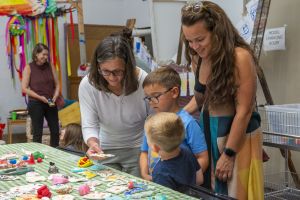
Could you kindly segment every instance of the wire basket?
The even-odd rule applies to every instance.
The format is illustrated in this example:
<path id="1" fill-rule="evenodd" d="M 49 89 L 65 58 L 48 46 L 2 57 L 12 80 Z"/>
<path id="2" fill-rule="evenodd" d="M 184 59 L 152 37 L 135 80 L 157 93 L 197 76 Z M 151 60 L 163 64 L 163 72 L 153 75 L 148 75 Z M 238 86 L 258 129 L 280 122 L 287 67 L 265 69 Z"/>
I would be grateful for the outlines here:
<path id="1" fill-rule="evenodd" d="M 265 199 L 268 200 L 287 200 L 292 199 L 290 200 L 300 199 L 300 185 L 296 186 L 293 180 L 293 175 L 298 175 L 296 174 L 291 173 L 288 171 L 284 171 L 286 172 L 282 172 L 271 174 L 265 175 L 264 187 L 265 189 Z"/>
<path id="2" fill-rule="evenodd" d="M 287 104 L 283 105 L 271 105 L 265 106 L 259 109 L 265 113 L 260 113 L 263 115 L 262 120 L 265 126 L 264 127 L 266 132 L 274 133 L 278 133 L 281 135 L 285 135 L 289 137 L 293 136 L 294 137 L 299 137 L 300 139 L 300 104 Z"/>
<path id="3" fill-rule="evenodd" d="M 261 126 L 264 133 L 264 142 L 288 146 L 296 150 L 300 149 L 300 104 L 288 104 L 284 105 L 272 105 L 263 107 L 259 107 L 258 110 L 261 116 L 262 121 Z"/>

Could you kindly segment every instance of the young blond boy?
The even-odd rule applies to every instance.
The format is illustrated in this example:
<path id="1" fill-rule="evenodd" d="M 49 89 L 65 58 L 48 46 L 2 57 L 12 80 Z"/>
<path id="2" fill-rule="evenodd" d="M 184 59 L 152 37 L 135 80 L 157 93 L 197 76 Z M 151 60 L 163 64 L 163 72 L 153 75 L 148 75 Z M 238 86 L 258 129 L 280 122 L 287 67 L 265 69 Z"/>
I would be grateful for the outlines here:
<path id="1" fill-rule="evenodd" d="M 188 185 L 203 184 L 203 175 L 200 166 L 192 152 L 184 147 L 180 147 L 180 145 L 185 136 L 185 132 L 183 123 L 179 116 L 174 113 L 168 112 L 161 112 L 151 116 L 147 119 L 145 124 L 145 128 L 148 144 L 154 152 L 159 153 L 160 159 L 153 170 L 152 176 L 153 178 L 153 182 L 157 183 L 175 190 L 180 190 L 180 188 Z"/>
<path id="2" fill-rule="evenodd" d="M 163 112 L 167 112 L 176 113 L 180 117 L 183 122 L 185 130 L 185 135 L 181 145 L 189 149 L 193 153 L 201 167 L 203 172 L 205 171 L 208 165 L 208 157 L 207 148 L 203 132 L 200 127 L 196 120 L 189 114 L 184 110 L 179 107 L 178 101 L 180 94 L 180 88 L 181 82 L 179 74 L 172 68 L 167 66 L 159 68 L 149 73 L 145 79 L 143 83 L 144 92 L 146 96 L 145 99 L 156 113 Z M 157 153 L 152 151 L 148 146 L 145 134 L 141 148 L 140 163 L 141 174 L 142 178 L 148 180 L 152 180 L 152 172 L 156 165 L 159 160 L 159 157 Z"/>

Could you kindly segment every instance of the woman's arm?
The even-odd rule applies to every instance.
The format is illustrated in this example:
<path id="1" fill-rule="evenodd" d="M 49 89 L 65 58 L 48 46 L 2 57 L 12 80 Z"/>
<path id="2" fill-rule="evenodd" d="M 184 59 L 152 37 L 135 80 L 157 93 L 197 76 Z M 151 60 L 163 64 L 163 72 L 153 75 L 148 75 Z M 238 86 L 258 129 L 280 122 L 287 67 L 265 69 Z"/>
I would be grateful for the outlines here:
<path id="1" fill-rule="evenodd" d="M 237 49 L 237 63 L 236 61 L 238 73 L 237 79 L 239 87 L 237 91 L 237 95 L 235 105 L 236 113 L 234 117 L 229 136 L 226 145 L 227 148 L 231 148 L 236 152 L 238 152 L 243 144 L 247 127 L 253 110 L 253 106 L 255 101 L 256 89 L 256 74 L 255 65 L 251 56 L 246 50 L 241 49 L 239 52 Z"/>
<path id="2" fill-rule="evenodd" d="M 235 114 L 227 141 L 225 147 L 231 149 L 237 153 L 244 144 L 246 130 L 252 113 L 255 99 L 256 91 L 256 76 L 255 65 L 252 57 L 249 52 L 243 49 L 239 48 L 236 51 L 236 58 L 237 74 L 236 78 L 238 87 L 235 105 L 236 114 Z M 232 174 L 232 170 L 234 161 L 234 157 L 229 157 L 223 152 L 216 166 L 216 176 L 220 179 L 226 180 L 231 178 Z"/>
<path id="3" fill-rule="evenodd" d="M 93 98 L 93 94 L 92 87 L 88 81 L 88 77 L 84 77 L 80 83 L 78 93 L 79 100 L 80 106 L 81 120 L 82 132 L 85 143 L 87 144 L 89 148 L 88 153 L 98 152 L 99 153 L 102 151 L 100 145 L 99 135 L 100 127 L 100 123 L 99 121 L 97 108 L 95 104 L 96 102 Z"/>
<path id="4" fill-rule="evenodd" d="M 38 94 L 29 88 L 30 75 L 31 73 L 30 66 L 28 65 L 26 65 L 24 71 L 23 70 L 22 87 L 22 92 L 27 94 L 29 96 L 39 100 L 45 103 L 48 103 L 48 101 L 46 97 L 38 95 Z"/>
<path id="5" fill-rule="evenodd" d="M 55 102 L 56 102 L 57 97 L 58 98 L 60 90 L 59 82 L 57 76 L 56 70 L 54 66 L 52 65 L 51 64 L 52 72 L 55 84 L 55 91 L 52 99 L 54 103 Z"/>
<path id="6" fill-rule="evenodd" d="M 185 105 L 183 109 L 187 111 L 189 114 L 193 114 L 194 113 L 198 110 L 198 106 L 196 100 L 194 95 L 187 105 Z M 196 64 L 198 61 L 197 62 L 198 57 L 194 56 L 192 58 L 192 62 L 191 64 L 192 70 L 195 75 L 195 77 L 198 76 L 194 73 L 196 73 Z"/>
<path id="7" fill-rule="evenodd" d="M 198 106 L 196 100 L 194 95 L 187 105 L 185 105 L 183 109 L 187 111 L 189 114 L 193 114 L 194 113 L 198 110 Z"/>

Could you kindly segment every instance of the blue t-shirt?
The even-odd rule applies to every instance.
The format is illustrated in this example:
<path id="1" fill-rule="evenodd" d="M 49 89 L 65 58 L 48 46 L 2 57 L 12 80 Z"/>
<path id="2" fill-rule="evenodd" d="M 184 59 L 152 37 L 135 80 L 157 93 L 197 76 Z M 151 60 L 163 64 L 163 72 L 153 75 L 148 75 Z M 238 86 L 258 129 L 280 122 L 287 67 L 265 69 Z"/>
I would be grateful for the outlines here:
<path id="1" fill-rule="evenodd" d="M 200 153 L 207 150 L 207 147 L 204 134 L 202 130 L 196 120 L 188 113 L 184 110 L 182 109 L 176 113 L 181 119 L 183 122 L 185 129 L 185 138 L 182 143 L 180 147 L 185 147 L 189 149 L 194 154 Z M 151 176 L 153 169 L 157 163 L 159 159 L 159 157 L 157 153 L 156 152 L 152 152 L 147 143 L 147 139 L 145 134 L 144 133 L 143 142 L 141 148 L 142 153 L 143 152 L 148 152 L 148 160 L 149 172 Z"/>
<path id="2" fill-rule="evenodd" d="M 171 159 L 162 161 L 160 159 L 153 170 L 153 182 L 170 188 L 174 190 L 177 190 L 184 185 L 195 185 L 196 183 L 196 173 L 200 168 L 199 163 L 198 163 L 196 158 L 188 149 L 184 148 L 181 147 L 181 150 L 179 155 L 178 156 Z"/>

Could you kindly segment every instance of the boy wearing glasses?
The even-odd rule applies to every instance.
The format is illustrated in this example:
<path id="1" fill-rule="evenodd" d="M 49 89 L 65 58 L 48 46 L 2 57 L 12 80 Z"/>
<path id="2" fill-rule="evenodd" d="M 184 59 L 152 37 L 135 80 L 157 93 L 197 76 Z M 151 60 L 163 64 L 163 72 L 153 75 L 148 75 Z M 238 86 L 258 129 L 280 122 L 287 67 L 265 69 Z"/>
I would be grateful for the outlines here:
<path id="1" fill-rule="evenodd" d="M 153 182 L 157 183 L 175 190 L 179 190 L 186 185 L 190 185 L 201 184 L 203 181 L 203 175 L 199 164 L 194 156 L 191 151 L 184 147 L 180 147 L 180 145 L 185 136 L 185 131 L 183 123 L 179 116 L 174 113 L 170 112 L 161 112 L 151 116 L 146 120 L 145 127 L 147 139 L 149 145 L 153 151 L 159 154 L 160 159 L 157 163 L 155 168 L 153 171 Z"/>
<path id="2" fill-rule="evenodd" d="M 168 66 L 157 69 L 149 73 L 143 82 L 143 86 L 146 97 L 144 99 L 148 102 L 150 106 L 156 113 L 163 112 L 167 112 L 176 113 L 181 119 L 184 125 L 185 135 L 183 140 L 181 146 L 189 149 L 195 156 L 203 171 L 207 168 L 208 164 L 208 157 L 207 148 L 203 132 L 199 125 L 193 117 L 184 110 L 179 107 L 178 101 L 180 94 L 180 88 L 181 82 L 179 74 L 172 68 Z M 141 148 L 140 161 L 141 177 L 147 180 L 152 180 L 152 172 L 159 160 L 159 157 L 157 153 L 152 151 L 149 147 L 147 143 L 147 139 L 144 134 L 143 142 Z"/>

